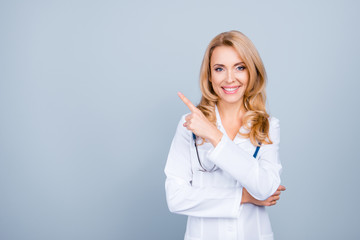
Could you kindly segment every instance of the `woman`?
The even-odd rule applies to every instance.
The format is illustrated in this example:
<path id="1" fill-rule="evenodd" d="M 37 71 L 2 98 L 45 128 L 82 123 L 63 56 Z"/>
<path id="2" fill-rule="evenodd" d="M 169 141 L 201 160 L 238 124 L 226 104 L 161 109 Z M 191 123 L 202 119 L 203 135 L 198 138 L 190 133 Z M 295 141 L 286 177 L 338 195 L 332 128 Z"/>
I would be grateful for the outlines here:
<path id="1" fill-rule="evenodd" d="M 171 212 L 188 215 L 187 226 L 185 236 L 185 240 L 212 240 L 251 239 L 268 240 L 273 239 L 273 234 L 268 216 L 264 206 L 274 205 L 279 198 L 280 192 L 286 189 L 280 183 L 280 175 L 282 167 L 279 158 L 279 149 L 280 133 L 279 120 L 269 116 L 265 108 L 265 89 L 266 73 L 261 59 L 256 49 L 250 40 L 243 33 L 236 31 L 230 31 L 219 34 L 211 41 L 205 53 L 200 72 L 200 83 L 202 94 L 201 103 L 196 108 L 183 94 L 177 93 L 182 100 L 192 112 L 182 117 L 171 145 L 165 169 L 166 179 L 165 187 L 168 206 Z"/>

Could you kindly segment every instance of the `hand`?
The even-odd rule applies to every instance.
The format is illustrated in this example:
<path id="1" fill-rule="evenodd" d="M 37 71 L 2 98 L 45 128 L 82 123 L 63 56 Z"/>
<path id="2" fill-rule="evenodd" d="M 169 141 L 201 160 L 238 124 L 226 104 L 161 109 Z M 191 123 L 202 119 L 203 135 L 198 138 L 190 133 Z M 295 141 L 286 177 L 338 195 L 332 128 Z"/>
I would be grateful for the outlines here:
<path id="1" fill-rule="evenodd" d="M 213 125 L 203 114 L 197 107 L 192 104 L 190 100 L 185 97 L 182 93 L 178 92 L 178 95 L 181 99 L 187 106 L 190 109 L 191 113 L 185 117 L 186 122 L 182 125 L 185 127 L 196 135 L 203 138 L 208 139 L 212 144 L 215 147 L 220 141 L 222 137 L 222 132 Z"/>
<path id="2" fill-rule="evenodd" d="M 262 206 L 271 206 L 275 205 L 280 198 L 280 196 L 281 192 L 286 190 L 286 188 L 284 186 L 280 185 L 276 192 L 271 196 L 267 199 L 263 201 L 258 200 L 253 197 L 253 196 L 249 194 L 245 188 L 243 188 L 242 200 L 241 203 L 251 203 L 255 205 Z"/>

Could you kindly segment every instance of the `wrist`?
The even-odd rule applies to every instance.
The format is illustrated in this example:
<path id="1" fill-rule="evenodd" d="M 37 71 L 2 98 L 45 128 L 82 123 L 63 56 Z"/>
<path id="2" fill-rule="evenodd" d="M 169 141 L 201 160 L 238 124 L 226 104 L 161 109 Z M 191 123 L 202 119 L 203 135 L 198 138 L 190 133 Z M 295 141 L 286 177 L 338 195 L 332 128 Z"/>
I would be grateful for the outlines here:
<path id="1" fill-rule="evenodd" d="M 210 139 L 209 140 L 214 147 L 218 146 L 217 145 L 221 140 L 223 136 L 223 134 L 220 130 L 216 129 L 214 132 L 214 134 L 212 134 Z"/>

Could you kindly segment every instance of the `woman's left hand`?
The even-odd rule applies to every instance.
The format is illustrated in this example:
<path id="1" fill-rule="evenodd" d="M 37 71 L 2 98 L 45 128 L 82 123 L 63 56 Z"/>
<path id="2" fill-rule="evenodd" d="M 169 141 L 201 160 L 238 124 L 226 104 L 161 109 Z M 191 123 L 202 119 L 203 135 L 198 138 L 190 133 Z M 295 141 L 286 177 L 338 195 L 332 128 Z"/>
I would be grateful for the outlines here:
<path id="1" fill-rule="evenodd" d="M 253 197 L 253 196 L 249 194 L 245 188 L 243 188 L 242 199 L 241 203 L 251 203 L 255 205 L 262 206 L 271 206 L 275 205 L 280 198 L 280 196 L 281 192 L 286 190 L 286 188 L 284 186 L 280 185 L 275 193 L 271 196 L 270 197 L 263 201 L 258 200 Z"/>
<path id="2" fill-rule="evenodd" d="M 207 139 L 211 142 L 214 147 L 219 143 L 223 135 L 221 131 L 214 126 L 204 115 L 197 107 L 192 104 L 190 100 L 185 97 L 182 93 L 178 92 L 178 95 L 181 99 L 188 107 L 190 109 L 191 113 L 185 117 L 186 122 L 182 125 L 185 127 L 196 135 L 203 138 Z"/>

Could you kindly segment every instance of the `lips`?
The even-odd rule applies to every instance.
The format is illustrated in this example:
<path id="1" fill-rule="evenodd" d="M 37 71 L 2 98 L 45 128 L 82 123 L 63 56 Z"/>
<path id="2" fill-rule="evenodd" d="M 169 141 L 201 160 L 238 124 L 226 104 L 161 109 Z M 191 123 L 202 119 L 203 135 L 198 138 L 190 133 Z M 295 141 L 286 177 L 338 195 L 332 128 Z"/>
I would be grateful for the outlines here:
<path id="1" fill-rule="evenodd" d="M 222 87 L 223 91 L 227 94 L 233 94 L 237 92 L 240 87 L 241 86 L 226 86 Z"/>

